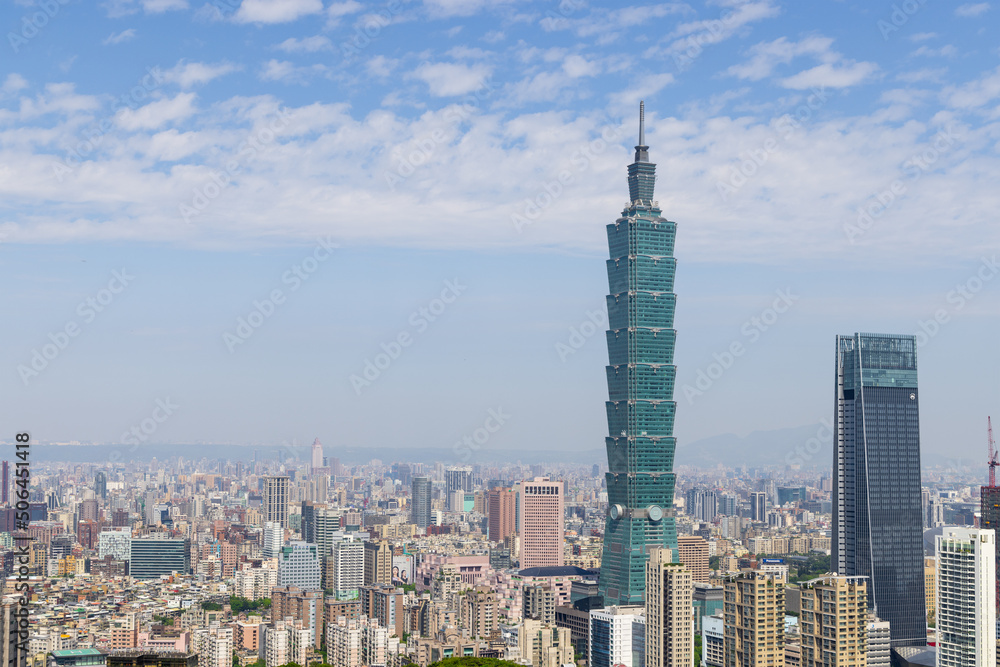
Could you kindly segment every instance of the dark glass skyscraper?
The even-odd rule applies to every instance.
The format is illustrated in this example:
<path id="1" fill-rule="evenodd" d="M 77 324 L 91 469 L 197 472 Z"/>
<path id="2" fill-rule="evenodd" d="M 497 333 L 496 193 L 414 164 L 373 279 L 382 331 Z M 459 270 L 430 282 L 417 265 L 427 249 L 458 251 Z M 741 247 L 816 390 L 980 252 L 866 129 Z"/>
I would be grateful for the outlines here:
<path id="1" fill-rule="evenodd" d="M 892 646 L 924 646 L 926 641 L 921 495 L 920 443 L 919 434 L 916 339 L 907 335 L 859 334 L 837 337 L 835 421 L 838 429 L 834 449 L 832 569 L 841 575 L 869 577 L 869 604 L 882 619 L 889 622 Z"/>
<path id="2" fill-rule="evenodd" d="M 675 261 L 673 255 L 676 224 L 663 218 L 654 199 L 655 164 L 649 162 L 644 136 L 644 108 L 640 105 L 639 145 L 635 147 L 635 161 L 627 167 L 630 202 L 616 222 L 607 226 L 610 255 L 607 265 L 610 293 L 607 299 L 609 315 L 607 378 L 610 398 L 606 404 L 609 433 L 606 443 L 609 466 L 606 476 L 609 499 L 599 589 L 607 605 L 642 605 L 649 546 L 677 548 L 672 506 L 675 480 L 672 470 L 675 447 L 673 423 L 676 404 L 673 400 L 675 370 L 673 355 L 676 332 L 673 327 L 675 303 L 674 285 Z"/>
<path id="3" fill-rule="evenodd" d="M 412 478 L 411 489 L 411 522 L 422 530 L 426 530 L 431 522 L 432 492 L 432 487 L 431 480 L 425 476 L 417 476 Z"/>

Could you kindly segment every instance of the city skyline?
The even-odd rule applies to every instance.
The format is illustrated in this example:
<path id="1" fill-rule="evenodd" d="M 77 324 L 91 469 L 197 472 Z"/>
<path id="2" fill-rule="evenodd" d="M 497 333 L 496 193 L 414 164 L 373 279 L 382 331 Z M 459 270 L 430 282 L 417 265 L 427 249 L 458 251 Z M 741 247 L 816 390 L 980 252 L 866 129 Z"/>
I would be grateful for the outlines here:
<path id="1" fill-rule="evenodd" d="M 620 208 L 618 181 L 634 138 L 633 110 L 641 97 L 649 103 L 649 141 L 661 151 L 660 174 L 671 186 L 660 202 L 669 217 L 693 221 L 679 254 L 677 320 L 685 333 L 677 352 L 678 450 L 707 438 L 820 424 L 828 412 L 828 338 L 840 330 L 897 331 L 921 336 L 926 451 L 973 461 L 982 459 L 981 417 L 995 412 L 997 353 L 988 335 L 1000 324 L 991 220 L 994 202 L 991 105 L 996 67 L 982 19 L 997 11 L 986 3 L 922 7 L 913 15 L 832 3 L 801 14 L 776 1 L 639 7 L 561 3 L 547 11 L 521 3 L 404 3 L 390 26 L 359 3 L 302 2 L 297 10 L 266 10 L 264 0 L 219 16 L 183 1 L 159 4 L 119 1 L 91 10 L 71 2 L 0 64 L 0 131 L 24 130 L 0 155 L 12 168 L 0 223 L 1 306 L 19 316 L 0 355 L 0 396 L 42 442 L 312 442 L 450 446 L 471 436 L 497 407 L 512 417 L 481 448 L 570 450 L 587 441 L 599 450 L 603 414 L 578 407 L 599 404 L 605 391 L 600 344 L 583 332 L 600 330 L 604 211 Z M 218 176 L 251 138 L 260 146 L 233 180 Z M 368 367 L 403 335 L 411 341 L 384 369 Z M 7 25 L 21 25 L 28 0 L 4 8 Z M 131 429 L 159 416 L 149 440 L 136 440 Z M 107 173 L 108 198 L 95 197 L 94 173 Z M 357 54 L 353 40 L 367 27 L 378 34 Z M 444 424 L 428 418 L 441 403 L 454 406 Z M 178 206 L 204 205 L 188 224 Z M 378 419 L 385 404 L 394 405 L 400 420 Z M 738 342 L 746 351 L 729 363 L 729 349 Z M 765 396 L 787 407 L 774 415 Z"/>

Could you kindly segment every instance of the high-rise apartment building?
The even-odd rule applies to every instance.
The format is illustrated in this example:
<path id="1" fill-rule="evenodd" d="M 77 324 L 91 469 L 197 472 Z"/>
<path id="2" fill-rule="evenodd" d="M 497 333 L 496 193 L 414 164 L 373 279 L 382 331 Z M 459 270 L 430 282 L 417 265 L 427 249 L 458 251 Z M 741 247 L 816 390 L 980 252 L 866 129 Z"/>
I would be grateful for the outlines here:
<path id="1" fill-rule="evenodd" d="M 867 658 L 867 667 L 891 667 L 891 650 L 890 627 L 889 623 L 869 613 L 866 620 Z"/>
<path id="2" fill-rule="evenodd" d="M 656 546 L 676 549 L 676 531 L 672 514 L 675 477 L 672 471 L 675 446 L 673 425 L 676 403 L 672 397 L 676 370 L 673 359 L 675 337 L 674 243 L 677 224 L 662 217 L 658 203 L 654 200 L 655 164 L 650 163 L 644 133 L 644 108 L 640 103 L 640 130 L 633 163 L 628 166 L 629 202 L 619 218 L 607 227 L 610 256 L 607 266 L 609 284 L 607 341 L 610 364 L 606 367 L 609 395 L 606 410 L 610 436 L 606 440 L 609 469 L 606 474 L 609 508 L 606 520 L 599 587 L 607 605 L 641 605 L 648 548 Z"/>
<path id="3" fill-rule="evenodd" d="M 562 566 L 564 562 L 563 544 L 564 530 L 564 483 L 545 477 L 537 477 L 530 481 L 521 482 L 519 486 L 520 511 L 520 568 L 526 568 L 548 566 Z"/>
<path id="4" fill-rule="evenodd" d="M 489 490 L 487 498 L 488 532 L 488 539 L 492 542 L 500 543 L 516 531 L 516 497 L 511 489 L 500 487 Z"/>
<path id="5" fill-rule="evenodd" d="M 280 523 L 276 522 L 266 522 L 262 532 L 262 552 L 264 558 L 277 558 L 284 544 L 284 529 Z"/>
<path id="6" fill-rule="evenodd" d="M 0 473 L 0 498 L 0 502 L 4 505 L 9 504 L 10 479 L 9 462 L 5 460 L 0 463 L 1 468 Z"/>
<path id="7" fill-rule="evenodd" d="M 272 522 L 279 523 L 283 529 L 288 527 L 289 507 L 289 476 L 269 476 L 263 478 L 264 485 L 263 492 L 263 502 L 262 509 L 265 522 Z"/>
<path id="8" fill-rule="evenodd" d="M 28 663 L 28 650 L 23 650 L 18 629 L 20 619 L 26 618 L 19 603 L 11 600 L 0 603 L 0 633 L 3 638 L 0 642 L 0 660 L 9 667 L 25 667 Z"/>
<path id="9" fill-rule="evenodd" d="M 687 535 L 678 536 L 677 561 L 685 565 L 694 582 L 707 583 L 711 572 L 709 564 L 709 544 L 705 539 L 699 536 Z"/>
<path id="10" fill-rule="evenodd" d="M 488 586 L 482 586 L 468 592 L 462 596 L 460 604 L 460 622 L 467 632 L 469 637 L 475 639 L 491 639 L 498 629 L 499 617 L 497 594 Z"/>
<path id="11" fill-rule="evenodd" d="M 472 492 L 472 467 L 453 467 L 445 469 L 445 481 L 446 501 L 449 510 L 462 512 L 464 507 L 459 507 L 453 506 L 453 496 L 456 491 Z"/>
<path id="12" fill-rule="evenodd" d="M 994 530 L 959 527 L 947 527 L 935 539 L 938 568 L 937 583 L 937 667 L 996 667 L 997 614 L 995 602 L 996 580 L 996 538 Z"/>
<path id="13" fill-rule="evenodd" d="M 921 483 L 916 338 L 910 335 L 858 334 L 836 338 L 836 408 L 835 421 L 832 547 L 831 569 L 842 575 L 869 577 L 869 610 L 876 609 L 879 616 L 890 623 L 892 646 L 924 646 L 926 642 L 921 495 Z"/>
<path id="14" fill-rule="evenodd" d="M 234 647 L 234 630 L 230 627 L 216 627 L 207 628 L 196 628 L 192 634 L 192 650 L 198 654 L 198 667 L 231 667 Z"/>
<path id="15" fill-rule="evenodd" d="M 785 615 L 785 582 L 783 578 L 756 570 L 747 569 L 729 579 L 725 584 L 725 608 L 724 615 L 725 627 L 724 650 L 726 667 L 755 667 L 759 666 L 784 667 L 785 661 L 784 621 Z"/>
<path id="16" fill-rule="evenodd" d="M 664 548 L 653 548 L 646 563 L 645 602 L 646 629 L 645 644 L 645 667 L 692 667 L 694 659 L 693 596 L 693 583 L 691 574 L 683 564 L 674 562 L 671 550 Z"/>
<path id="17" fill-rule="evenodd" d="M 801 646 L 801 667 L 867 667 L 867 634 L 868 630 L 867 587 L 863 578 L 830 575 L 801 584 L 799 626 Z"/>
<path id="18" fill-rule="evenodd" d="M 364 585 L 382 584 L 387 585 L 392 584 L 392 564 L 393 550 L 387 541 L 382 540 L 378 541 L 364 541 Z"/>
<path id="19" fill-rule="evenodd" d="M 429 477 L 423 476 L 417 476 L 413 478 L 411 486 L 411 522 L 422 530 L 426 530 L 431 523 L 432 493 L 432 483 Z"/>
<path id="20" fill-rule="evenodd" d="M 324 589 L 331 590 L 337 599 L 347 599 L 356 597 L 358 591 L 364 584 L 364 542 L 358 539 L 345 539 L 334 542 L 331 555 L 324 559 L 323 584 Z"/>
<path id="21" fill-rule="evenodd" d="M 519 654 L 524 661 L 530 661 L 531 667 L 559 667 L 575 664 L 574 653 L 574 647 L 571 642 L 571 632 L 569 628 L 557 628 L 538 620 L 526 619 L 519 630 L 518 635 Z"/>

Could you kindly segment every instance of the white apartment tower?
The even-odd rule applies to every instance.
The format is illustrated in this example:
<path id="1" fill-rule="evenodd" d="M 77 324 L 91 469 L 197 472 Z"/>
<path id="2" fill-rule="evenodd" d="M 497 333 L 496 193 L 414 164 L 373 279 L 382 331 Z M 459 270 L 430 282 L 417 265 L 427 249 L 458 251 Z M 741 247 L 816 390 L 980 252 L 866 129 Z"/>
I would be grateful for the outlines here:
<path id="1" fill-rule="evenodd" d="M 958 527 L 946 527 L 942 535 L 936 536 L 937 576 L 936 610 L 937 642 L 937 667 L 996 667 L 996 616 L 995 595 L 996 588 L 995 543 L 995 530 Z"/>

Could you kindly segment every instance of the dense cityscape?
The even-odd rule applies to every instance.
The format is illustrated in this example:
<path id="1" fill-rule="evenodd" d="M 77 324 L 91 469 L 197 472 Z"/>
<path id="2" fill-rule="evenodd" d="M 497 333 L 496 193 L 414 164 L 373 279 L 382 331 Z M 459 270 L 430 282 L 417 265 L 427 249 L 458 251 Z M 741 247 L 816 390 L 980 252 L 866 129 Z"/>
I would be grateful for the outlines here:
<path id="1" fill-rule="evenodd" d="M 427 666 L 451 659 L 500 660 L 531 667 L 609 667 L 839 665 L 995 665 L 999 551 L 993 529 L 1000 517 L 991 427 L 989 486 L 976 483 L 985 474 L 921 469 L 916 340 L 914 335 L 860 334 L 837 336 L 831 467 L 792 456 L 771 466 L 751 468 L 727 461 L 706 470 L 674 461 L 674 223 L 661 216 L 640 105 L 638 146 L 627 170 L 630 203 L 609 229 L 607 460 L 588 465 L 492 463 L 465 465 L 376 460 L 347 465 L 321 442 L 235 459 L 129 461 L 120 455 L 102 463 L 30 462 L 29 434 L 17 438 L 15 461 L 3 461 L 0 521 L 7 592 L 3 609 L 8 664 L 54 667 L 287 667 Z M 817 441 L 800 453 L 810 458 L 824 444 Z"/>

